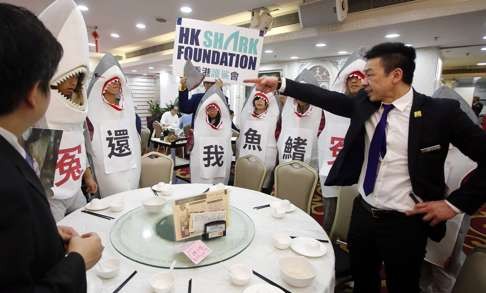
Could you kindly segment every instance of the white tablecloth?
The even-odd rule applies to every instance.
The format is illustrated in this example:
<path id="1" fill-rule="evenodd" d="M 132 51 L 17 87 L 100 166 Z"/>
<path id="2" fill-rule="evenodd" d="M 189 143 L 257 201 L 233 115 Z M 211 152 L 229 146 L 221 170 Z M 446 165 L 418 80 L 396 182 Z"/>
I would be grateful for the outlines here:
<path id="1" fill-rule="evenodd" d="M 271 239 L 273 234 L 277 232 L 286 232 L 290 235 L 305 236 L 323 239 L 329 238 L 318 223 L 311 217 L 300 209 L 288 214 L 282 219 L 276 219 L 272 217 L 270 208 L 257 210 L 252 207 L 269 203 L 277 198 L 262 193 L 235 187 L 229 187 L 231 191 L 230 196 L 230 204 L 244 211 L 255 222 L 255 236 L 251 244 L 242 252 L 236 256 L 224 262 L 205 267 L 190 269 L 175 270 L 176 283 L 173 292 L 178 293 L 187 292 L 188 279 L 192 278 L 192 293 L 210 292 L 211 293 L 222 292 L 226 293 L 241 292 L 247 287 L 232 286 L 227 270 L 232 264 L 243 263 L 249 265 L 252 269 L 269 278 L 291 291 L 297 293 L 320 292 L 331 293 L 334 289 L 334 254 L 330 243 L 327 254 L 319 258 L 308 258 L 317 271 L 317 276 L 312 285 L 306 288 L 295 288 L 285 283 L 280 276 L 278 261 L 280 257 L 296 255 L 291 249 L 279 250 L 273 247 Z M 113 279 L 100 281 L 92 269 L 88 273 L 88 288 L 95 292 L 111 292 L 136 269 L 137 273 L 120 292 L 151 292 L 149 281 L 154 273 L 165 270 L 145 265 L 130 260 L 121 255 L 112 247 L 109 236 L 111 228 L 116 220 L 108 220 L 83 213 L 77 210 L 62 220 L 57 224 L 71 226 L 81 233 L 96 231 L 100 236 L 105 247 L 102 258 L 105 259 L 115 256 L 121 260 L 121 270 L 119 275 Z M 117 194 L 103 199 L 109 201 L 119 197 L 124 197 L 125 209 L 119 213 L 113 213 L 106 210 L 99 212 L 118 218 L 124 213 L 141 206 L 143 201 L 155 196 L 149 188 L 145 188 Z M 198 194 L 204 191 L 209 186 L 202 184 L 183 184 L 173 185 L 174 193 L 168 199 L 177 199 Z M 252 275 L 249 285 L 265 282 L 256 276 Z"/>

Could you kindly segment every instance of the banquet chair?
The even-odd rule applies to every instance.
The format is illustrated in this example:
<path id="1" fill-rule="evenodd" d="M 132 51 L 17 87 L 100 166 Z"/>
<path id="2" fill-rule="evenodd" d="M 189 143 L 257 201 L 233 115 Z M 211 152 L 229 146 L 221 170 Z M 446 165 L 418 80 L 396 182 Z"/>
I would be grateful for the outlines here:
<path id="1" fill-rule="evenodd" d="M 160 182 L 171 183 L 174 167 L 174 162 L 170 157 L 160 153 L 156 152 L 150 152 L 142 156 L 141 163 L 141 169 L 140 186 L 141 188 L 148 187 L 152 186 Z"/>
<path id="2" fill-rule="evenodd" d="M 148 150 L 149 146 L 150 134 L 150 130 L 146 128 L 142 128 L 141 133 L 141 150 L 142 154 L 145 154 Z"/>
<path id="3" fill-rule="evenodd" d="M 452 293 L 467 293 L 486 292 L 486 247 L 476 247 L 472 253 L 468 255 L 465 262 L 460 271 L 455 284 L 453 288 Z"/>
<path id="4" fill-rule="evenodd" d="M 261 190 L 264 180 L 266 176 L 266 169 L 264 163 L 257 157 L 253 155 L 247 155 L 237 159 L 235 165 L 235 177 L 234 186 L 240 187 L 257 191 Z"/>
<path id="5" fill-rule="evenodd" d="M 280 198 L 289 200 L 291 202 L 296 206 L 310 214 L 312 197 L 314 193 L 318 178 L 316 170 L 305 163 L 300 161 L 290 161 L 278 165 L 275 169 L 274 175 L 275 185 L 275 195 Z"/>
<path id="6" fill-rule="evenodd" d="M 347 236 L 349 228 L 354 199 L 359 195 L 356 186 L 342 186 L 338 192 L 336 211 L 330 234 L 330 238 L 332 242 L 335 255 L 335 266 L 336 290 L 339 291 L 348 282 L 352 280 L 351 273 L 349 253 L 347 249 Z"/>

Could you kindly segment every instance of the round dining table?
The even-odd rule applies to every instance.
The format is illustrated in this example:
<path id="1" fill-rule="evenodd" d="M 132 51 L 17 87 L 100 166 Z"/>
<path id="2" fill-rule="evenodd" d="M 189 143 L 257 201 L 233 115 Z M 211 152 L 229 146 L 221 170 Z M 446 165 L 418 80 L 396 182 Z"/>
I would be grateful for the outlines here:
<path id="1" fill-rule="evenodd" d="M 188 292 L 188 281 L 192 279 L 191 293 L 243 292 L 249 286 L 266 282 L 254 274 L 246 286 L 237 286 L 232 284 L 228 270 L 233 264 L 244 264 L 291 292 L 300 293 L 318 292 L 323 293 L 333 292 L 335 281 L 334 269 L 335 259 L 332 244 L 326 243 L 328 250 L 323 256 L 314 258 L 307 258 L 317 272 L 316 277 L 310 286 L 303 288 L 296 288 L 284 282 L 280 274 L 279 259 L 286 256 L 298 256 L 291 248 L 282 250 L 275 248 L 272 244 L 272 236 L 276 233 L 285 233 L 289 235 L 328 240 L 328 236 L 320 225 L 310 215 L 299 209 L 287 214 L 282 218 L 274 218 L 271 213 L 271 208 L 254 209 L 280 199 L 260 192 L 231 186 L 226 186 L 229 190 L 229 201 L 231 206 L 237 208 L 249 217 L 254 224 L 254 237 L 248 246 L 243 250 L 229 259 L 207 266 L 174 270 L 175 282 L 172 292 L 177 293 Z M 120 259 L 120 271 L 117 276 L 111 279 L 102 279 L 97 276 L 94 269 L 87 271 L 88 293 L 112 292 L 135 271 L 138 271 L 123 287 L 119 292 L 153 292 L 149 282 L 155 274 L 168 269 L 147 265 L 130 259 L 120 254 L 112 244 L 111 238 L 111 231 L 117 222 L 123 215 L 141 207 L 144 201 L 156 196 L 151 188 L 143 188 L 120 193 L 100 199 L 108 203 L 122 200 L 125 208 L 120 212 L 112 212 L 108 209 L 99 211 L 97 213 L 110 216 L 115 219 L 107 219 L 82 212 L 83 208 L 68 215 L 57 224 L 70 226 L 80 233 L 96 232 L 100 237 L 104 246 L 102 260 L 116 258 Z M 211 185 L 201 184 L 176 184 L 171 186 L 172 191 L 169 196 L 161 196 L 169 201 L 197 195 L 203 193 Z"/>

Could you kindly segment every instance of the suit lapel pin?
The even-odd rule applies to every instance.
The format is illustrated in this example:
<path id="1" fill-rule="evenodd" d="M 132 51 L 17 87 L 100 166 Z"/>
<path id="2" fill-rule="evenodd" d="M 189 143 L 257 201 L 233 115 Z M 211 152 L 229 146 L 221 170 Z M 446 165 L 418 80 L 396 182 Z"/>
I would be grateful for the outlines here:
<path id="1" fill-rule="evenodd" d="M 422 117 L 422 113 L 419 109 L 418 111 L 415 111 L 414 114 L 414 118 L 418 118 Z"/>

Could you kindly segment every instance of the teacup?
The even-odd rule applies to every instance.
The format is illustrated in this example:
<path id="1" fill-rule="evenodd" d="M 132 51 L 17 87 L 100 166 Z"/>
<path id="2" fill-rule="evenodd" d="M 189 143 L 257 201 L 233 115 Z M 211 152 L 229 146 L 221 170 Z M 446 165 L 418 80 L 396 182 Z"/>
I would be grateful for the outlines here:
<path id="1" fill-rule="evenodd" d="M 238 286 L 243 286 L 249 283 L 251 276 L 251 269 L 247 266 L 243 264 L 236 264 L 232 266 L 231 266 L 229 270 L 231 281 L 234 284 Z"/>
<path id="2" fill-rule="evenodd" d="M 278 219 L 283 218 L 286 214 L 286 210 L 279 206 L 273 206 L 275 207 L 271 207 L 271 212 L 273 217 Z"/>
<path id="3" fill-rule="evenodd" d="M 286 249 L 290 246 L 291 240 L 291 239 L 288 234 L 282 233 L 275 233 L 272 237 L 272 243 L 275 248 L 280 249 Z"/>
<path id="4" fill-rule="evenodd" d="M 155 274 L 150 281 L 150 284 L 153 291 L 157 293 L 167 293 L 171 292 L 174 286 L 175 280 L 173 273 L 169 271 L 165 271 L 167 272 L 160 272 Z"/>
<path id="5" fill-rule="evenodd" d="M 112 258 L 110 259 L 104 260 L 100 260 L 96 266 L 95 267 L 95 271 L 97 275 L 101 278 L 105 279 L 109 279 L 114 277 L 118 274 L 120 267 L 120 260 L 116 258 Z"/>

